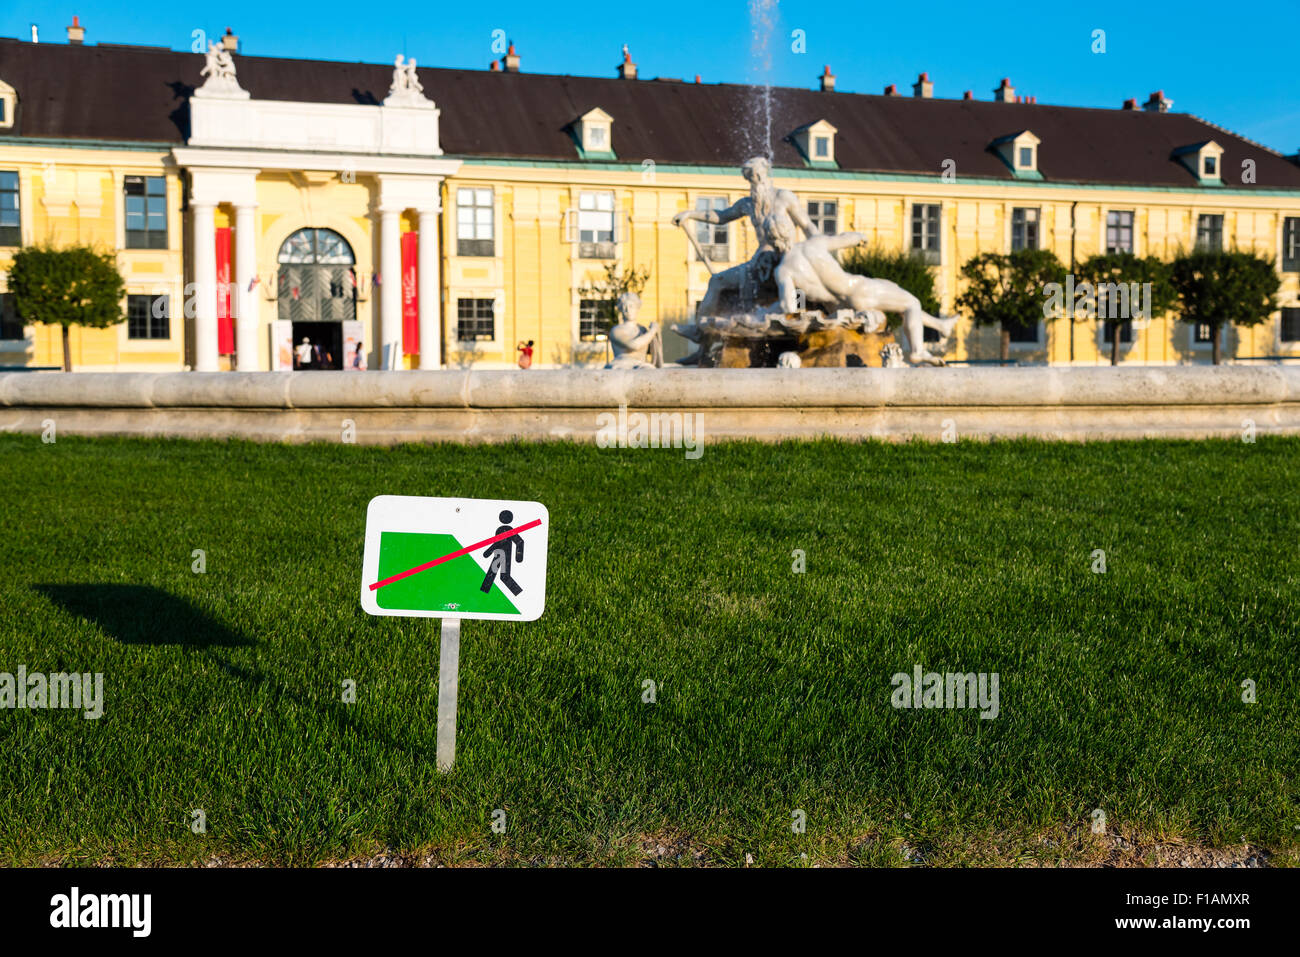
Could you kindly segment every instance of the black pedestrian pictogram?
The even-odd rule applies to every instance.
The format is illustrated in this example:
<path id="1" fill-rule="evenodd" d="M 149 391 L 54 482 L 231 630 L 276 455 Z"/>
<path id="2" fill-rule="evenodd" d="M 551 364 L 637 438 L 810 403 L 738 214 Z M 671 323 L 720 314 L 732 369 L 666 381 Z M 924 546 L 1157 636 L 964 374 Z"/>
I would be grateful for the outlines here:
<path id="1" fill-rule="evenodd" d="M 494 581 L 499 579 L 500 583 L 517 597 L 523 590 L 510 575 L 512 561 L 510 544 L 514 542 L 513 553 L 513 561 L 518 562 L 523 560 L 524 544 L 520 535 L 516 534 L 492 543 L 483 553 L 484 557 L 491 556 L 488 571 L 480 590 L 485 593 L 489 592 Z M 496 531 L 497 535 L 512 531 L 513 513 L 508 510 L 502 510 L 499 515 L 499 520 L 504 523 Z"/>

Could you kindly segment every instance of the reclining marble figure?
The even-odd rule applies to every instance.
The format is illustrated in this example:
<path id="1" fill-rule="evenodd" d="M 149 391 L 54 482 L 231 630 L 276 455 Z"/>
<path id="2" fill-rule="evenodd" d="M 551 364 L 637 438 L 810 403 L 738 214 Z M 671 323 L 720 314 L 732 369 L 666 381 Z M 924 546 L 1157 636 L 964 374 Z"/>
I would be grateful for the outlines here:
<path id="1" fill-rule="evenodd" d="M 924 327 L 935 329 L 944 341 L 950 336 L 958 317 L 937 318 L 924 311 L 918 298 L 892 281 L 845 272 L 833 252 L 865 242 L 865 237 L 856 231 L 831 236 L 813 235 L 786 250 L 775 272 L 780 301 L 773 309 L 789 314 L 798 311 L 801 292 L 806 303 L 825 303 L 867 314 L 901 313 L 909 347 L 908 360 L 914 363 L 942 364 L 942 360 L 930 353 L 924 342 Z"/>

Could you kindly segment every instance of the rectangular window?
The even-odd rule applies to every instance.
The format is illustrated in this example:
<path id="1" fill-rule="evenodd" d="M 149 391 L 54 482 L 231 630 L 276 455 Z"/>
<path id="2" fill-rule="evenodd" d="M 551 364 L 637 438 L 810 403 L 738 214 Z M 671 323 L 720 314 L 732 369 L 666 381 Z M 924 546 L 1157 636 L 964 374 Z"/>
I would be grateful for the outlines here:
<path id="1" fill-rule="evenodd" d="M 808 216 L 814 226 L 824 235 L 835 235 L 838 230 L 838 201 L 810 201 L 807 205 Z"/>
<path id="2" fill-rule="evenodd" d="M 1217 175 L 1217 157 L 1213 156 L 1206 156 L 1204 159 L 1204 172 L 1206 177 L 1211 177 Z"/>
<path id="3" fill-rule="evenodd" d="M 1107 344 L 1112 344 L 1114 339 L 1114 331 L 1117 324 L 1120 329 L 1120 340 L 1121 344 L 1131 343 L 1132 339 L 1132 321 L 1103 320 L 1103 342 Z"/>
<path id="4" fill-rule="evenodd" d="M 1289 217 L 1284 220 L 1282 239 L 1282 270 L 1290 272 L 1300 272 L 1300 217 Z"/>
<path id="5" fill-rule="evenodd" d="M 1223 216 L 1218 214 L 1202 214 L 1198 216 L 1196 248 L 1203 251 L 1223 251 Z"/>
<path id="6" fill-rule="evenodd" d="M 940 263 L 940 226 L 941 206 L 937 204 L 914 204 L 912 208 L 912 229 L 911 248 L 914 254 L 922 256 L 928 264 L 936 264 Z"/>
<path id="7" fill-rule="evenodd" d="M 612 304 L 608 300 L 592 299 L 581 299 L 579 306 L 579 339 L 587 342 L 602 341 L 607 340 L 606 325 Z"/>
<path id="8" fill-rule="evenodd" d="M 1033 147 L 1019 147 L 1019 164 L 1022 169 L 1032 169 L 1034 164 L 1033 161 Z"/>
<path id="9" fill-rule="evenodd" d="M 1022 250 L 1039 248 L 1039 209 L 1017 207 L 1012 210 L 1012 223 L 1011 248 L 1013 252 Z"/>
<path id="10" fill-rule="evenodd" d="M 729 258 L 729 230 L 727 224 L 716 224 L 696 221 L 696 237 L 706 259 L 716 262 L 726 262 Z M 697 197 L 695 205 L 697 211 L 711 210 L 718 211 L 725 209 L 729 205 L 726 197 Z"/>
<path id="11" fill-rule="evenodd" d="M 584 192 L 580 193 L 578 219 L 579 258 L 605 259 L 616 258 L 614 194 L 605 192 L 596 193 Z"/>
<path id="12" fill-rule="evenodd" d="M 1196 324 L 1194 331 L 1194 341 L 1199 344 L 1208 344 L 1212 343 L 1212 326 L 1208 323 L 1202 322 Z"/>
<path id="13" fill-rule="evenodd" d="M 13 171 L 0 171 L 0 246 L 21 246 L 21 219 L 19 195 L 19 180 L 18 173 Z"/>
<path id="14" fill-rule="evenodd" d="M 461 256 L 484 256 L 489 257 L 494 255 L 494 213 L 493 192 L 492 188 L 458 188 L 457 193 L 457 254 Z"/>
<path id="15" fill-rule="evenodd" d="M 817 159 L 829 159 L 829 138 L 824 136 L 815 137 L 815 155 Z"/>
<path id="16" fill-rule="evenodd" d="M 490 341 L 495 339 L 495 301 L 491 299 L 478 299 L 458 298 L 457 303 L 457 339 L 461 341 Z"/>
<path id="17" fill-rule="evenodd" d="M 14 296 L 10 293 L 0 293 L 0 340 L 19 340 L 24 338 L 24 327 L 22 321 L 17 317 L 14 305 Z"/>
<path id="18" fill-rule="evenodd" d="M 1285 343 L 1300 343 L 1300 307 L 1286 307 L 1281 310 L 1281 341 Z"/>
<path id="19" fill-rule="evenodd" d="M 146 249 L 167 249 L 166 182 L 164 177 L 126 176 L 124 183 L 126 226 L 125 244 L 127 248 Z"/>
<path id="20" fill-rule="evenodd" d="M 127 297 L 128 338 L 135 340 L 170 339 L 169 316 L 169 295 L 138 295 L 132 294 Z"/>
<path id="21" fill-rule="evenodd" d="M 1034 346 L 1039 345 L 1039 323 L 1027 321 L 1025 325 L 1011 324 L 1006 328 L 1011 335 L 1011 342 L 1019 342 Z"/>
<path id="22" fill-rule="evenodd" d="M 1106 232 L 1106 250 L 1107 254 L 1120 253 L 1134 253 L 1133 229 L 1134 223 L 1134 211 L 1118 211 L 1112 210 L 1107 213 Z"/>

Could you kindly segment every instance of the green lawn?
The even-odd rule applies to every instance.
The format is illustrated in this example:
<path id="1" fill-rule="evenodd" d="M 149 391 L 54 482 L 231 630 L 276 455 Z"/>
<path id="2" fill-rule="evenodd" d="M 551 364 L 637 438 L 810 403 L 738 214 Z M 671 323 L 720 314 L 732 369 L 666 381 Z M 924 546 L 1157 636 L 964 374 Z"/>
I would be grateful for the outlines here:
<path id="1" fill-rule="evenodd" d="M 70 711 L 0 710 L 0 862 L 244 860 L 303 864 L 394 849 L 449 861 L 627 863 L 644 859 L 643 841 L 685 845 L 708 862 L 902 864 L 909 847 L 936 864 L 1088 857 L 1090 813 L 1103 808 L 1110 829 L 1135 839 L 1262 845 L 1278 863 L 1295 863 L 1300 832 L 1300 666 L 1295 629 L 1300 566 L 1300 440 L 1062 444 L 718 444 L 691 462 L 678 450 L 623 450 L 565 445 L 356 447 L 0 437 L 0 481 L 5 489 L 0 557 L 0 672 L 104 672 L 104 716 L 95 722 Z M 537 623 L 467 621 L 463 626 L 457 767 L 445 777 L 434 768 L 438 622 L 366 616 L 357 603 L 366 502 L 380 493 L 541 500 L 551 514 L 548 610 Z M 1000 674 L 1000 714 L 891 708 L 892 674 L 924 670 Z M 806 550 L 807 573 L 792 573 L 792 550 Z M 657 704 L 642 703 L 644 680 L 659 684 Z M 1257 704 L 1242 703 L 1242 680 L 1256 682 Z M 206 550 L 206 574 L 191 571 L 193 549 Z M 1092 573 L 1094 548 L 1106 550 L 1106 574 Z M 357 682 L 357 704 L 341 701 L 344 680 Z M 190 831 L 195 808 L 206 812 L 207 833 Z M 496 808 L 506 810 L 506 833 L 490 830 Z M 806 812 L 807 833 L 792 832 L 794 810 Z"/>

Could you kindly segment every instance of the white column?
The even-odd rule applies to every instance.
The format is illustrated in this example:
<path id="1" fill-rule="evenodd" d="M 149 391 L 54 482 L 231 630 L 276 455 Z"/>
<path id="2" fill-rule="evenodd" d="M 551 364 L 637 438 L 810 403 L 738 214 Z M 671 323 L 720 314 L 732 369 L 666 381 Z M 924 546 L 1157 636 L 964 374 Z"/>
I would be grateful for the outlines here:
<path id="1" fill-rule="evenodd" d="M 214 203 L 191 201 L 191 210 L 194 242 L 195 324 L 195 356 L 194 371 L 211 372 L 218 370 L 218 340 Z"/>
<path id="2" fill-rule="evenodd" d="M 380 255 L 381 290 L 380 294 L 381 332 L 380 338 L 381 352 L 381 369 L 402 369 L 402 287 L 400 233 L 400 210 L 381 207 Z"/>
<path id="3" fill-rule="evenodd" d="M 234 300 L 236 304 L 236 367 L 239 372 L 256 371 L 258 367 L 258 354 L 257 339 L 259 316 L 259 289 L 250 289 L 250 284 L 257 272 L 255 219 L 256 207 L 252 205 L 237 205 L 235 223 L 236 238 L 235 261 L 235 280 L 237 291 Z"/>
<path id="4" fill-rule="evenodd" d="M 438 208 L 419 210 L 418 275 L 420 348 L 419 369 L 437 369 L 441 367 L 442 332 L 440 317 L 441 290 L 440 285 L 440 241 L 438 225 Z"/>

